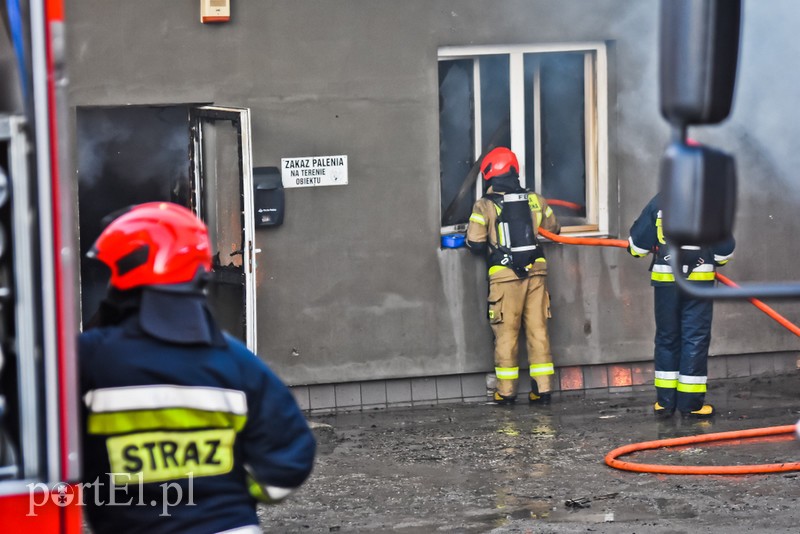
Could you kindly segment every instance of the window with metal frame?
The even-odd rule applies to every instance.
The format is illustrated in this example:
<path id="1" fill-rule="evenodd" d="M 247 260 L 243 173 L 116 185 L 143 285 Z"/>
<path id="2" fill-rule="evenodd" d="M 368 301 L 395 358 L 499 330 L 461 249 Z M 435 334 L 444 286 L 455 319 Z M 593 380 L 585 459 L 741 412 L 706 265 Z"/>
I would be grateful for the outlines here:
<path id="1" fill-rule="evenodd" d="M 608 229 L 607 55 L 605 43 L 581 43 L 577 44 L 514 46 L 448 47 L 439 49 L 439 64 L 441 224 L 443 234 L 465 230 L 473 202 L 485 192 L 477 164 L 485 153 L 497 146 L 507 146 L 516 153 L 520 164 L 521 185 L 537 192 L 549 200 L 566 233 L 606 234 Z"/>

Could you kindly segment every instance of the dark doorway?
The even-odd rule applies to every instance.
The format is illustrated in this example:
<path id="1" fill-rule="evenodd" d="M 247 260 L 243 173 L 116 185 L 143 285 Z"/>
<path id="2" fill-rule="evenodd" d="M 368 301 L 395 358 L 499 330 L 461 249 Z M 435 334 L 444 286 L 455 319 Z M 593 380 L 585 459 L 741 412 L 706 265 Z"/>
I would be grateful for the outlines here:
<path id="1" fill-rule="evenodd" d="M 189 105 L 169 106 L 85 107 L 77 109 L 77 123 L 79 227 L 81 262 L 81 312 L 83 321 L 87 321 L 95 312 L 106 291 L 108 276 L 107 270 L 100 262 L 87 259 L 86 254 L 102 230 L 104 217 L 116 211 L 138 203 L 154 201 L 171 201 L 190 207 L 189 126 Z"/>

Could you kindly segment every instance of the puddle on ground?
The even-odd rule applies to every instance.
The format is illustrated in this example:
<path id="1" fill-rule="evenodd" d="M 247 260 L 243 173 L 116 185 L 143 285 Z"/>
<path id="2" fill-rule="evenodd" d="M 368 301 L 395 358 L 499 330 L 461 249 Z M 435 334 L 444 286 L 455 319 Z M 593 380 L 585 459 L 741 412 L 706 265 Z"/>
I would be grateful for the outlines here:
<path id="1" fill-rule="evenodd" d="M 561 523 L 598 523 L 627 522 L 651 519 L 653 510 L 637 509 L 616 499 L 618 494 L 611 495 L 591 501 L 584 507 L 567 507 L 564 500 L 557 500 L 551 497 L 545 498 L 529 497 L 512 493 L 498 492 L 495 497 L 496 509 L 494 513 L 477 515 L 474 519 L 495 528 L 506 526 L 513 521 L 528 520 L 541 520 L 548 523 L 556 522 Z M 662 512 L 668 509 L 666 516 L 677 518 L 687 518 L 695 515 L 692 510 L 661 503 Z"/>
<path id="2" fill-rule="evenodd" d="M 644 510 L 640 511 L 621 509 L 615 506 L 606 507 L 599 504 L 592 508 L 571 509 L 554 506 L 552 502 L 542 502 L 530 503 L 523 508 L 507 509 L 498 509 L 496 514 L 488 514 L 476 519 L 494 528 L 505 526 L 513 521 L 526 520 L 541 520 L 551 523 L 555 522 L 562 523 L 576 522 L 583 523 L 597 523 L 626 522 L 651 519 L 652 513 Z"/>

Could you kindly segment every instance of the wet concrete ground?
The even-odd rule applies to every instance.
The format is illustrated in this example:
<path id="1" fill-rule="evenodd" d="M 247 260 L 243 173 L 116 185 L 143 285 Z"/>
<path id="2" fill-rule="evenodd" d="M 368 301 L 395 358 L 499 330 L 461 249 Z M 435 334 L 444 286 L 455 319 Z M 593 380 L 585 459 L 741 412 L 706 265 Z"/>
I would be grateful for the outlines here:
<path id="1" fill-rule="evenodd" d="M 658 420 L 652 415 L 653 389 L 620 393 L 559 394 L 550 407 L 533 408 L 522 402 L 510 408 L 484 404 L 454 404 L 310 417 L 321 446 L 315 469 L 307 483 L 282 505 L 260 509 L 265 532 L 538 533 L 736 533 L 741 532 L 800 533 L 800 472 L 737 476 L 654 475 L 615 470 L 602 461 L 607 452 L 624 444 L 688 435 L 794 424 L 800 417 L 800 373 L 788 376 L 714 381 L 709 387 L 707 399 L 719 409 L 714 421 Z M 733 445 L 702 445 L 638 453 L 622 458 L 629 461 L 689 465 L 729 465 L 800 461 L 800 441 L 774 441 Z M 588 508 L 567 507 L 565 500 L 591 498 Z M 596 497 L 617 494 L 603 501 Z"/>

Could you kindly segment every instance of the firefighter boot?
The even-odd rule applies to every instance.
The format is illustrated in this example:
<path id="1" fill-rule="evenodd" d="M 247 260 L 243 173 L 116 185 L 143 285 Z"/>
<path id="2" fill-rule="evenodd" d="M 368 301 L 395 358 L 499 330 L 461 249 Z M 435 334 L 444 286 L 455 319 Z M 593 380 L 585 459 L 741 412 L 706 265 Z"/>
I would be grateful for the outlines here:
<path id="1" fill-rule="evenodd" d="M 656 402 L 653 409 L 656 416 L 660 418 L 667 418 L 671 417 L 674 413 L 674 409 L 668 409 L 659 404 L 659 402 Z"/>
<path id="2" fill-rule="evenodd" d="M 516 396 L 506 396 L 502 395 L 495 391 L 494 393 L 493 400 L 494 404 L 506 406 L 507 405 L 513 405 L 516 400 Z"/>
<path id="3" fill-rule="evenodd" d="M 700 409 L 694 411 L 686 412 L 682 412 L 682 416 L 691 419 L 708 419 L 712 418 L 715 414 L 715 410 L 713 405 L 708 404 L 704 404 Z"/>
<path id="4" fill-rule="evenodd" d="M 551 393 L 539 393 L 538 385 L 535 380 L 531 380 L 531 390 L 528 396 L 529 400 L 529 404 L 545 405 L 549 405 L 551 402 Z"/>

